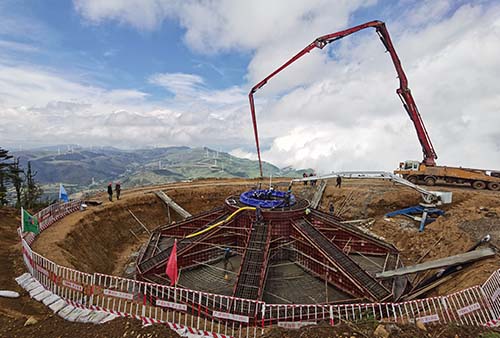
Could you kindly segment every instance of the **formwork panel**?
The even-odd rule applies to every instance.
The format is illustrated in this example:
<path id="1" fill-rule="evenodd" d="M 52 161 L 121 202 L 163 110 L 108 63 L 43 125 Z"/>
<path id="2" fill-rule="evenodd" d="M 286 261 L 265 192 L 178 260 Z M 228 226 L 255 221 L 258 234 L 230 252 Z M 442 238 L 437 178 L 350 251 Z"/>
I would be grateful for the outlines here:
<path id="1" fill-rule="evenodd" d="M 312 240 L 293 227 L 300 220 L 305 220 L 329 242 L 341 252 L 335 255 L 358 262 L 357 266 L 371 279 L 375 270 L 369 264 L 370 258 L 379 264 L 387 257 L 387 269 L 395 264 L 394 259 L 399 254 L 393 246 L 354 227 L 343 224 L 336 218 L 317 210 L 307 211 L 308 202 L 300 199 L 292 208 L 261 209 L 262 222 L 266 223 L 265 231 L 256 231 L 257 212 L 243 211 L 231 220 L 198 237 L 187 240 L 184 237 L 228 217 L 241 206 L 237 196 L 230 196 L 225 205 L 189 218 L 176 224 L 161 227 L 159 232 L 152 234 L 148 243 L 142 251 L 137 265 L 147 268 L 143 276 L 150 280 L 159 280 L 168 281 L 165 272 L 166 263 L 169 257 L 174 238 L 178 238 L 178 267 L 186 273 L 185 279 L 193 286 L 199 285 L 201 291 L 218 293 L 257 300 L 263 297 L 277 301 L 277 297 L 265 293 L 265 289 L 285 300 L 287 291 L 292 299 L 306 299 L 299 296 L 293 297 L 302 284 L 312 280 L 316 281 L 323 293 L 322 299 L 337 292 L 340 296 L 336 298 L 332 296 L 332 301 L 344 297 L 352 299 L 373 299 L 358 282 L 353 282 L 353 277 L 345 272 L 340 264 L 309 242 Z M 269 273 L 268 265 L 279 264 L 284 261 L 291 261 L 301 271 L 308 275 L 307 279 L 302 277 L 286 282 L 266 279 Z M 225 248 L 231 248 L 234 258 L 242 259 L 234 271 L 226 271 L 221 265 Z M 277 292 L 272 283 L 288 288 L 283 292 Z M 206 279 L 206 283 L 195 283 L 197 270 L 201 279 Z M 386 289 L 391 289 L 393 281 L 388 280 L 383 283 Z M 314 296 L 310 296 L 311 303 L 315 302 Z M 231 303 L 224 306 L 229 307 L 235 305 Z"/>

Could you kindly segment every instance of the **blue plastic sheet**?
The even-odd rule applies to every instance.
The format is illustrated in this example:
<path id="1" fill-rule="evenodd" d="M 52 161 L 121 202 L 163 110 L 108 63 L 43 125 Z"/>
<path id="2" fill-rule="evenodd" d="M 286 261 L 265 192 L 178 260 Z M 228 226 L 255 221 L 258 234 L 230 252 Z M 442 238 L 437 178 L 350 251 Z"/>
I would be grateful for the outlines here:
<path id="1" fill-rule="evenodd" d="M 295 196 L 291 193 L 289 193 L 289 203 L 287 203 L 286 198 L 287 192 L 275 190 L 252 190 L 245 192 L 240 195 L 240 201 L 244 204 L 256 207 L 259 206 L 262 208 L 266 208 L 268 209 L 280 207 L 291 206 L 295 204 L 296 202 Z"/>

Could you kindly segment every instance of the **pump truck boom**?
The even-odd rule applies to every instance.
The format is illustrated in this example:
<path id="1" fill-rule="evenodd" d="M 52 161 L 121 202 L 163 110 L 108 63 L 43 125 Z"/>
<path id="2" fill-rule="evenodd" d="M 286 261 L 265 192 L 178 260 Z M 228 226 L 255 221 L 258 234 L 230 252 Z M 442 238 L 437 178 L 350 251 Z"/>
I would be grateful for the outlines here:
<path id="1" fill-rule="evenodd" d="M 399 58 L 395 50 L 384 22 L 380 21 L 372 21 L 341 31 L 319 37 L 312 42 L 254 86 L 249 93 L 249 100 L 261 178 L 263 175 L 259 141 L 254 101 L 254 94 L 272 78 L 300 58 L 316 48 L 322 49 L 327 45 L 366 28 L 374 28 L 390 56 L 394 65 L 399 81 L 399 87 L 396 91 L 403 105 L 415 128 L 417 136 L 422 148 L 423 156 L 422 162 L 408 161 L 400 163 L 400 168 L 394 172 L 413 183 L 424 182 L 428 185 L 433 185 L 439 180 L 443 180 L 449 183 L 469 183 L 476 189 L 500 190 L 500 172 L 496 171 L 436 166 L 437 155 L 433 146 L 408 85 L 408 81 L 403 69 Z"/>
<path id="2" fill-rule="evenodd" d="M 398 56 L 395 50 L 384 22 L 378 21 L 372 21 L 341 31 L 319 37 L 282 65 L 253 87 L 249 94 L 249 99 L 255 137 L 261 177 L 262 175 L 262 167 L 259 142 L 254 103 L 254 93 L 261 88 L 272 78 L 287 67 L 315 48 L 323 49 L 327 45 L 366 28 L 374 28 L 390 55 L 397 73 L 399 80 L 399 87 L 396 92 L 402 101 L 403 105 L 414 125 L 423 151 L 424 156 L 423 163 L 431 166 L 435 165 L 436 154 L 417 108 L 416 104 L 408 87 L 408 81 L 402 67 Z"/>

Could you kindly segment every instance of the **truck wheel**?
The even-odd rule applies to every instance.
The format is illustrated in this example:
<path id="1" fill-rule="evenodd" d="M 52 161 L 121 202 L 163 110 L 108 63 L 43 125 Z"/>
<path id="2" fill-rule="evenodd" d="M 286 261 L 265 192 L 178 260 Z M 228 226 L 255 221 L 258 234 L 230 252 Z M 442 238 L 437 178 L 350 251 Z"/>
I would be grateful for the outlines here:
<path id="1" fill-rule="evenodd" d="M 413 176 L 408 176 L 406 179 L 413 184 L 417 184 L 418 180 L 417 176 L 415 176 L 411 175 Z"/>
<path id="2" fill-rule="evenodd" d="M 436 179 L 433 177 L 429 177 L 425 178 L 425 184 L 428 186 L 434 186 L 436 182 Z"/>
<path id="3" fill-rule="evenodd" d="M 473 188 L 478 190 L 483 189 L 486 187 L 486 183 L 482 181 L 474 181 L 472 184 L 472 186 Z"/>
<path id="4" fill-rule="evenodd" d="M 487 186 L 489 190 L 496 191 L 500 190 L 500 183 L 496 182 L 489 182 Z"/>

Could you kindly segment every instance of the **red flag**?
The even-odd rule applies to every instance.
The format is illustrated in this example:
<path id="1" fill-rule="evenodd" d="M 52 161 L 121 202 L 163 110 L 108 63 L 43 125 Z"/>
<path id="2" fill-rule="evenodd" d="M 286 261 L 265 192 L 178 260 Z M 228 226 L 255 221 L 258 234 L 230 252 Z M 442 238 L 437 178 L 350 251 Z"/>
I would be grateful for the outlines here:
<path id="1" fill-rule="evenodd" d="M 175 240 L 174 245 L 171 252 L 166 268 L 166 274 L 170 279 L 171 283 L 170 286 L 174 286 L 176 284 L 178 276 L 177 257 L 177 240 Z"/>

